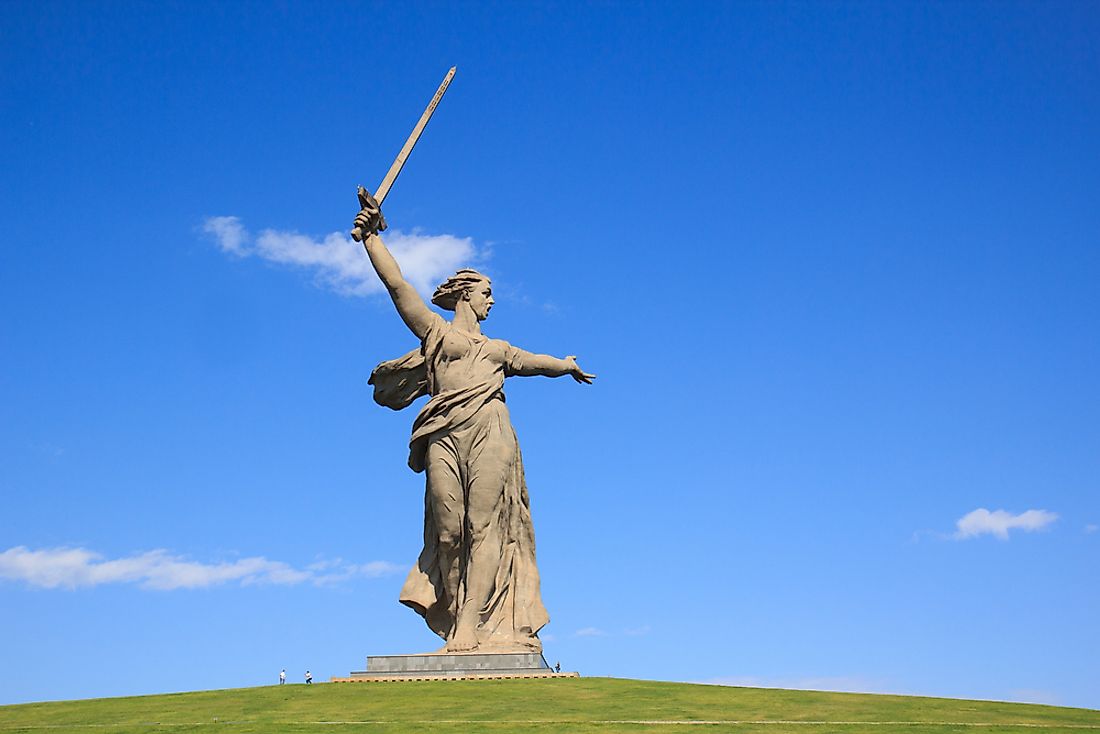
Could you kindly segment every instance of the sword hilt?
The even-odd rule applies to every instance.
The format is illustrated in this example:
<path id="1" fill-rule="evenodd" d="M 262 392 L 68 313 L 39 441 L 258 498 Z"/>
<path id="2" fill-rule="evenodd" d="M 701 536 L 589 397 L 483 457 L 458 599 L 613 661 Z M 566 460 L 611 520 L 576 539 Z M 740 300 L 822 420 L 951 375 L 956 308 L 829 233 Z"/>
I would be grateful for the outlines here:
<path id="1" fill-rule="evenodd" d="M 368 234 L 375 234 L 386 229 L 387 224 L 381 211 L 381 204 L 363 186 L 359 186 L 357 194 L 361 210 L 368 210 L 371 215 L 366 229 L 357 226 L 351 230 L 350 235 L 357 242 L 363 241 Z"/>

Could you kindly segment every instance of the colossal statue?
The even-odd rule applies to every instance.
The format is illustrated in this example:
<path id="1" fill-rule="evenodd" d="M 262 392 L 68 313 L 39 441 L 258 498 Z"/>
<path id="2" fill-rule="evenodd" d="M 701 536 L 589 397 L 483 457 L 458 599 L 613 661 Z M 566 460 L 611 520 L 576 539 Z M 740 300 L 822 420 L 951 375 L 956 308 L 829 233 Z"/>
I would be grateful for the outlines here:
<path id="1" fill-rule="evenodd" d="M 524 351 L 502 340 L 487 338 L 480 329 L 494 304 L 490 279 L 474 270 L 463 268 L 436 289 L 431 303 L 455 315 L 450 322 L 432 310 L 408 282 L 378 234 L 386 226 L 376 199 L 361 191 L 362 210 L 354 222 L 372 264 L 405 323 L 421 345 L 401 358 L 379 364 L 371 376 L 376 402 L 396 410 L 406 407 L 419 397 L 429 396 L 413 423 L 408 465 L 426 477 L 424 547 L 403 588 L 399 600 L 419 613 L 431 629 L 446 641 L 445 652 L 541 652 L 538 631 L 549 619 L 541 600 L 532 521 L 520 450 L 503 393 L 504 378 L 515 376 L 570 376 L 579 383 L 591 383 L 595 376 L 580 369 L 574 356 L 560 358 Z"/>

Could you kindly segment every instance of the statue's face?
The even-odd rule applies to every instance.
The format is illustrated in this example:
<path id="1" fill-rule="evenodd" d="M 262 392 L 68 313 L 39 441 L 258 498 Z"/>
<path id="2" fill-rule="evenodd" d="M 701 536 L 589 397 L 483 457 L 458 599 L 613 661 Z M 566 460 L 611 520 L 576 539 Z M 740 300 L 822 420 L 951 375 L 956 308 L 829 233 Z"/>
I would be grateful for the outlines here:
<path id="1" fill-rule="evenodd" d="M 482 281 L 467 290 L 465 298 L 469 303 L 478 321 L 485 321 L 494 302 L 492 295 L 491 284 L 487 281 Z"/>

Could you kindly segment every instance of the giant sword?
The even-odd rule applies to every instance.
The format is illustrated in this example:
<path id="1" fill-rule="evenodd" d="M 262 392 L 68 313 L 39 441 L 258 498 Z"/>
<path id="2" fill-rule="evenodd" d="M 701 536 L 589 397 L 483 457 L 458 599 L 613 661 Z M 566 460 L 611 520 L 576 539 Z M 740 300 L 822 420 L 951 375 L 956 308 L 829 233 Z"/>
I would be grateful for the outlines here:
<path id="1" fill-rule="evenodd" d="M 389 169 L 372 198 L 369 192 L 362 186 L 358 186 L 358 195 L 361 207 L 375 206 L 379 208 L 402 169 L 407 159 L 447 89 L 456 72 L 456 67 L 450 68 L 428 105 Z M 351 232 L 351 237 L 356 241 L 362 241 L 367 233 L 357 226 Z"/>

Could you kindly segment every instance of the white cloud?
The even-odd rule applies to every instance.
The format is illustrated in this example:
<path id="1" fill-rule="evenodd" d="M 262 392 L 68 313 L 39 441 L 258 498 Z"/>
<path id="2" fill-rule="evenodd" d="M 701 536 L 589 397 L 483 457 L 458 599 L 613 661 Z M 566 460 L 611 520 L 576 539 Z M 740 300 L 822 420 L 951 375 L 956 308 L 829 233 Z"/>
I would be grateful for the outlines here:
<path id="1" fill-rule="evenodd" d="M 984 508 L 979 508 L 965 515 L 956 522 L 957 532 L 953 535 L 957 539 L 965 539 L 987 534 L 993 535 L 1007 541 L 1010 530 L 1016 529 L 1028 532 L 1032 532 L 1044 529 L 1057 520 L 1057 513 L 1034 509 L 1015 515 L 1003 510 L 990 511 Z"/>
<path id="2" fill-rule="evenodd" d="M 247 254 L 244 249 L 244 245 L 247 236 L 238 218 L 233 216 L 208 217 L 203 224 L 203 231 L 213 236 L 221 249 L 226 252 L 243 256 Z"/>
<path id="3" fill-rule="evenodd" d="M 332 232 L 320 240 L 296 232 L 266 229 L 254 237 L 235 216 L 207 217 L 202 226 L 203 232 L 211 236 L 222 251 L 240 257 L 255 256 L 265 260 L 304 269 L 312 273 L 316 282 L 344 295 L 365 296 L 383 291 L 383 287 L 361 245 L 342 232 Z M 403 275 L 421 294 L 430 295 L 438 284 L 461 267 L 474 265 L 486 258 L 487 251 L 476 248 L 471 238 L 451 235 L 426 235 L 416 231 L 408 233 L 390 229 L 383 235 L 387 246 L 401 267 Z"/>
<path id="4" fill-rule="evenodd" d="M 405 567 L 385 561 L 374 561 L 354 567 L 356 574 L 365 576 L 370 578 L 374 578 L 392 575 L 406 571 Z"/>
<path id="5" fill-rule="evenodd" d="M 0 553 L 0 579 L 19 581 L 41 588 L 65 588 L 72 589 L 110 584 L 136 583 L 143 588 L 161 590 L 204 588 L 228 583 L 289 585 L 307 582 L 319 585 L 359 576 L 374 577 L 391 574 L 400 569 L 396 565 L 381 561 L 358 565 L 337 561 L 314 564 L 304 569 L 297 569 L 285 563 L 257 557 L 208 564 L 192 561 L 160 549 L 115 559 L 105 559 L 101 554 L 82 548 L 54 548 L 31 550 L 24 546 L 17 546 Z"/>
<path id="6" fill-rule="evenodd" d="M 346 562 L 341 558 L 319 561 L 308 566 L 307 570 L 314 574 L 313 581 L 316 585 L 330 584 L 342 581 L 358 576 L 369 578 L 376 578 L 398 574 L 406 570 L 400 565 L 385 561 L 374 561 L 363 564 L 355 564 Z"/>
<path id="7" fill-rule="evenodd" d="M 31 444 L 30 448 L 35 451 L 50 458 L 55 459 L 63 456 L 65 452 L 65 448 L 46 442 Z"/>
<path id="8" fill-rule="evenodd" d="M 1100 526 L 1093 524 L 1087 524 L 1085 527 L 1085 534 L 1091 534 L 1097 532 L 1098 529 L 1100 529 Z"/>
<path id="9" fill-rule="evenodd" d="M 596 637 L 603 636 L 607 633 L 600 629 L 595 627 L 586 627 L 577 630 L 574 634 L 578 637 Z"/>
<path id="10" fill-rule="evenodd" d="M 648 624 L 636 627 L 623 629 L 610 632 L 604 629 L 592 626 L 584 627 L 576 630 L 573 634 L 574 637 L 602 637 L 623 635 L 628 636 L 643 636 L 651 633 L 651 628 Z"/>

